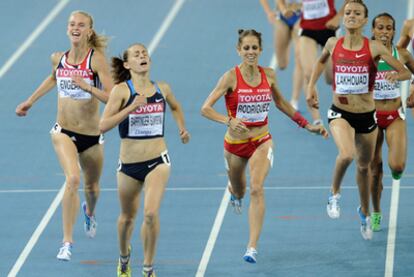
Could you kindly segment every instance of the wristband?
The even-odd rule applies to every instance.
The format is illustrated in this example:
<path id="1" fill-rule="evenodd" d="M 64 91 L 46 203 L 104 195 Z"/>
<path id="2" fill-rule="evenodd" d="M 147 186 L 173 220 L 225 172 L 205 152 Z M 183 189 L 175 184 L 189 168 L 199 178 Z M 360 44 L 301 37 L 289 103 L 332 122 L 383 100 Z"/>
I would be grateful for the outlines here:
<path id="1" fill-rule="evenodd" d="M 292 120 L 296 122 L 300 127 L 305 128 L 306 125 L 310 123 L 300 114 L 300 113 L 296 111 L 292 118 Z"/>

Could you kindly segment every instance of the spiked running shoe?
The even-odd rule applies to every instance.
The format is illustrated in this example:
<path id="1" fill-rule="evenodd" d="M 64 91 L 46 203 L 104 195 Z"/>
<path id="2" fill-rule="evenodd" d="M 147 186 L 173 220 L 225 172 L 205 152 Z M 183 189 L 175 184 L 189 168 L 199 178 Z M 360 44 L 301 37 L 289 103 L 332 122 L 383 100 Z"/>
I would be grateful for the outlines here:
<path id="1" fill-rule="evenodd" d="M 335 219 L 339 218 L 340 216 L 340 211 L 339 200 L 341 196 L 340 194 L 334 194 L 336 195 L 331 194 L 328 199 L 327 209 L 327 213 L 330 218 Z"/>
<path id="2" fill-rule="evenodd" d="M 258 254 L 256 249 L 252 247 L 248 247 L 243 257 L 244 260 L 249 263 L 256 263 L 257 259 L 257 254 Z"/>
<path id="3" fill-rule="evenodd" d="M 128 249 L 129 254 L 128 254 L 127 258 L 127 262 L 123 263 L 121 260 L 121 257 L 119 258 L 117 270 L 117 276 L 120 277 L 131 277 L 131 269 L 129 263 L 130 260 L 131 246 L 129 246 Z"/>
<path id="4" fill-rule="evenodd" d="M 82 208 L 84 215 L 85 219 L 84 226 L 84 230 L 86 234 L 86 236 L 90 238 L 94 238 L 96 234 L 97 227 L 97 223 L 95 217 L 96 216 L 89 216 L 87 213 L 87 203 L 84 201 L 82 204 Z"/>
<path id="5" fill-rule="evenodd" d="M 71 257 L 72 243 L 68 242 L 64 242 L 60 248 L 58 253 L 57 255 L 57 259 L 61 261 L 70 261 L 71 259 Z"/>
<path id="6" fill-rule="evenodd" d="M 149 271 L 147 271 L 143 270 L 142 273 L 143 277 L 156 277 L 155 271 L 153 269 Z"/>
<path id="7" fill-rule="evenodd" d="M 361 234 L 364 240 L 371 240 L 373 236 L 373 233 L 371 227 L 371 221 L 370 217 L 363 214 L 360 205 L 357 210 L 360 217 L 361 222 L 361 226 L 360 228 Z"/>
<path id="8" fill-rule="evenodd" d="M 373 212 L 371 215 L 371 223 L 372 231 L 376 232 L 381 231 L 381 224 L 382 216 L 381 212 Z"/>
<path id="9" fill-rule="evenodd" d="M 230 203 L 233 208 L 234 213 L 239 214 L 243 213 L 242 212 L 242 199 L 238 199 L 232 194 L 231 193 L 230 202 Z"/>

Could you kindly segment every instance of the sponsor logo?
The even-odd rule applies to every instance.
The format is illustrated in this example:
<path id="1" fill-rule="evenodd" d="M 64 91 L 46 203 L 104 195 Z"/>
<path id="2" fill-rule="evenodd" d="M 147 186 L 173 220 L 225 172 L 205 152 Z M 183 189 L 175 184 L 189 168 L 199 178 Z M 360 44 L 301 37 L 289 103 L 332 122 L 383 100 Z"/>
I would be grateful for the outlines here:
<path id="1" fill-rule="evenodd" d="M 148 165 L 148 168 L 151 168 L 158 164 L 158 162 L 154 162 L 154 163 Z"/>
<path id="2" fill-rule="evenodd" d="M 356 54 L 355 56 L 356 58 L 360 58 L 366 55 L 367 54 Z"/>

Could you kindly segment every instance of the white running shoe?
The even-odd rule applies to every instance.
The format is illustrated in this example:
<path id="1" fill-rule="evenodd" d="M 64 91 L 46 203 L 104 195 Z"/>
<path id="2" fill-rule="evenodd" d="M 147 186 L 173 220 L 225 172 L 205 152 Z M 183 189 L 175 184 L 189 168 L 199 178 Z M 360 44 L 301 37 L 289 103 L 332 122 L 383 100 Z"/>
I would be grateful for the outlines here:
<path id="1" fill-rule="evenodd" d="M 57 255 L 57 259 L 63 261 L 70 261 L 71 259 L 71 257 L 72 243 L 68 242 L 64 242 L 59 250 L 58 254 Z"/>
<path id="2" fill-rule="evenodd" d="M 248 247 L 243 257 L 244 260 L 249 263 L 256 263 L 257 259 L 257 254 L 258 254 L 256 249 L 252 247 Z"/>
<path id="3" fill-rule="evenodd" d="M 330 218 L 335 219 L 339 218 L 340 216 L 340 211 L 339 200 L 341 196 L 339 193 L 334 195 L 331 194 L 328 199 L 327 209 L 327 213 Z"/>
<path id="4" fill-rule="evenodd" d="M 231 193 L 230 202 L 230 203 L 233 208 L 234 213 L 239 214 L 243 213 L 242 212 L 242 199 L 238 199 L 232 194 Z"/>
<path id="5" fill-rule="evenodd" d="M 84 215 L 85 219 L 84 226 L 84 230 L 88 238 L 94 238 L 96 234 L 97 224 L 95 216 L 89 216 L 87 213 L 87 203 L 84 201 L 82 204 L 82 208 Z"/>
<path id="6" fill-rule="evenodd" d="M 359 206 L 357 210 L 361 220 L 361 226 L 360 228 L 361 234 L 364 240 L 371 240 L 373 236 L 373 233 L 371 225 L 371 219 L 370 217 L 363 214 L 361 208 L 361 206 Z"/>

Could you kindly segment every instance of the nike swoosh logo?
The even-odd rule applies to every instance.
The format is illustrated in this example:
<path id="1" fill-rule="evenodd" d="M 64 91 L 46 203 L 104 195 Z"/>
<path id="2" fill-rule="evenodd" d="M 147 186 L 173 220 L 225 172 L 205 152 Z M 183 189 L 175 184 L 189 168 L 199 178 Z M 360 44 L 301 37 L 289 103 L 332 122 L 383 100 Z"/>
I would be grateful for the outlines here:
<path id="1" fill-rule="evenodd" d="M 154 162 L 156 163 L 153 163 L 149 165 L 148 164 L 148 168 L 151 168 L 155 166 L 155 164 L 156 166 L 158 162 Z"/>
<path id="2" fill-rule="evenodd" d="M 154 99 L 156 100 L 154 101 L 158 103 L 163 101 L 163 99 Z"/>
<path id="3" fill-rule="evenodd" d="M 355 56 L 356 58 L 360 58 L 366 55 L 367 54 L 359 54 L 361 55 L 357 54 Z"/>

